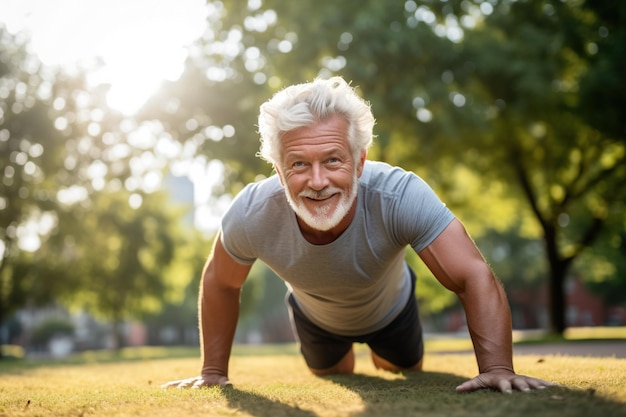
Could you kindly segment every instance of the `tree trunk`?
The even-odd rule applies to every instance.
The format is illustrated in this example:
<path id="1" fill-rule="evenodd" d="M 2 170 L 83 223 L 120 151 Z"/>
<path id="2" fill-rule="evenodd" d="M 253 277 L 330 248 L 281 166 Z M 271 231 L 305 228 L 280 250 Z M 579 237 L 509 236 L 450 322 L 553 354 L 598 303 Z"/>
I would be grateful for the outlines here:
<path id="1" fill-rule="evenodd" d="M 550 323 L 550 333 L 555 335 L 562 336 L 567 327 L 566 320 L 566 297 L 564 288 L 565 284 L 565 277 L 566 271 L 559 265 L 552 265 L 550 266 L 549 301 Z"/>
<path id="2" fill-rule="evenodd" d="M 2 294 L 0 294 L 0 360 L 2 360 L 4 356 L 3 351 L 1 347 L 5 343 L 4 336 L 2 331 L 2 327 L 4 323 L 4 313 L 2 299 Z"/>
<path id="3" fill-rule="evenodd" d="M 4 336 L 1 330 L 5 322 L 6 317 L 5 316 L 5 310 L 8 310 L 5 305 L 3 300 L 5 296 L 3 293 L 4 287 L 2 279 L 3 270 L 5 265 L 6 259 L 2 258 L 0 260 L 0 346 L 9 342 L 4 340 Z M 3 359 L 3 352 L 0 347 L 0 360 Z"/>
<path id="4" fill-rule="evenodd" d="M 122 324 L 123 324 L 121 320 L 117 318 L 113 320 L 112 327 L 114 341 L 114 345 L 113 349 L 116 351 L 120 351 L 124 345 L 124 338 L 122 332 Z"/>
<path id="5" fill-rule="evenodd" d="M 549 308 L 548 306 L 550 324 L 549 331 L 554 335 L 563 336 L 567 326 L 566 321 L 566 308 L 565 279 L 567 272 L 567 263 L 559 255 L 556 239 L 556 232 L 554 226 L 549 226 L 544 229 L 545 234 L 544 238 L 546 246 L 546 252 L 549 270 Z"/>

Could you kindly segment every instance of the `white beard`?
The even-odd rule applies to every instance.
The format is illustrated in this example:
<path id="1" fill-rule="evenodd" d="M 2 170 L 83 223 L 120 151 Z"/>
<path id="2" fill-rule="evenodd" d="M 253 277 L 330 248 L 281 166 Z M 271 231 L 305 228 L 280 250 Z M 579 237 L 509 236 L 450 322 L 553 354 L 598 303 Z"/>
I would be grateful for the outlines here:
<path id="1" fill-rule="evenodd" d="M 347 195 L 343 190 L 333 187 L 328 188 L 318 192 L 308 189 L 303 190 L 298 196 L 298 200 L 294 201 L 287 186 L 285 184 L 285 191 L 286 197 L 291 207 L 299 218 L 303 220 L 306 224 L 314 229 L 321 231 L 327 231 L 338 225 L 341 221 L 349 212 L 356 197 L 358 188 L 358 178 L 356 173 L 353 178 L 353 183 L 350 191 Z M 313 214 L 303 203 L 302 199 L 309 198 L 321 200 L 337 193 L 341 194 L 340 199 L 333 213 L 329 216 L 328 213 L 332 207 L 332 202 L 316 208 Z"/>

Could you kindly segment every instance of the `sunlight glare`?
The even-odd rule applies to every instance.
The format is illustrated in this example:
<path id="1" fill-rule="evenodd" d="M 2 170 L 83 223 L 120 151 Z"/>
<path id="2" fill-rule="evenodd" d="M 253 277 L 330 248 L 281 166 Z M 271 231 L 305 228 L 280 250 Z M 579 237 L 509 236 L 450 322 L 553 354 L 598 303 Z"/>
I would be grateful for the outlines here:
<path id="1" fill-rule="evenodd" d="M 126 114 L 134 114 L 164 80 L 176 80 L 182 73 L 188 46 L 202 35 L 206 26 L 207 8 L 205 0 L 57 0 L 53 2 L 45 0 L 5 0 L 0 5 L 0 23 L 4 23 L 9 31 L 13 33 L 24 30 L 30 33 L 32 50 L 47 65 L 60 66 L 70 70 L 92 66 L 99 61 L 103 66 L 91 73 L 88 79 L 91 85 L 109 84 L 110 88 L 107 99 L 110 106 Z"/>

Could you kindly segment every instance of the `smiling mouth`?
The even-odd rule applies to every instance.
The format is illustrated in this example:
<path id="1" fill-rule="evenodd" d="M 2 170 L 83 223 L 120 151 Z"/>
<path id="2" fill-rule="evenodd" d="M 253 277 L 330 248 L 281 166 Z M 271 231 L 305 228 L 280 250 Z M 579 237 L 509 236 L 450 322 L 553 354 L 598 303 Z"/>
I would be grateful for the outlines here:
<path id="1" fill-rule="evenodd" d="M 327 196 L 314 197 L 310 196 L 306 196 L 305 198 L 311 201 L 318 202 L 323 202 L 335 196 L 335 194 L 331 194 Z"/>

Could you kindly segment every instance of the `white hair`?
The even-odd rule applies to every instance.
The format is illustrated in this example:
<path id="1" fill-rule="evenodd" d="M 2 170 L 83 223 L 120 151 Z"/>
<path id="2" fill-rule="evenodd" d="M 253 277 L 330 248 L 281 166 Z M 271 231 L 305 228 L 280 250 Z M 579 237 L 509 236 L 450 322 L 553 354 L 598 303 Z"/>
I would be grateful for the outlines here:
<path id="1" fill-rule="evenodd" d="M 280 165 L 280 140 L 285 133 L 298 128 L 308 126 L 336 115 L 344 117 L 349 123 L 348 138 L 352 154 L 355 160 L 371 145 L 373 138 L 373 128 L 375 121 L 369 103 L 362 99 L 348 83 L 342 77 L 333 77 L 327 80 L 319 78 L 312 82 L 290 86 L 280 91 L 261 106 L 258 121 L 258 126 L 261 137 L 261 146 L 258 156 L 275 165 Z"/>

